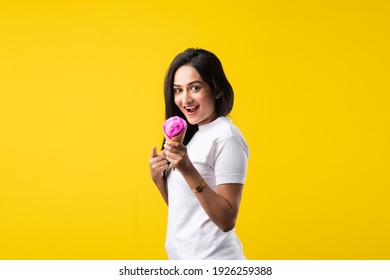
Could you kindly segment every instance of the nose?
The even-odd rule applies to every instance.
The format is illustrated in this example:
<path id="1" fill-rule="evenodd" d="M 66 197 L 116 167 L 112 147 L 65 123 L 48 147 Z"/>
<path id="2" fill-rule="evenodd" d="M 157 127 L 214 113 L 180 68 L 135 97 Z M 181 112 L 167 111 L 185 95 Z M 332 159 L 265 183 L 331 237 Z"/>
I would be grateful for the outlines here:
<path id="1" fill-rule="evenodd" d="M 186 90 L 183 91 L 182 100 L 182 104 L 184 105 L 188 105 L 192 103 L 192 97 L 190 91 Z"/>

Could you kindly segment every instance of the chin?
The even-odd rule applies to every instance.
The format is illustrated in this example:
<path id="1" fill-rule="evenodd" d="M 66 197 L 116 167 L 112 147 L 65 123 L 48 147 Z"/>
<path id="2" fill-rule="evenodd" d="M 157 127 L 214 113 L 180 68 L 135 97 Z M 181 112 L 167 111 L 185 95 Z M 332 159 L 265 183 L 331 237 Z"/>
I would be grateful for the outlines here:
<path id="1" fill-rule="evenodd" d="M 196 125 L 199 123 L 197 121 L 193 120 L 191 120 L 187 118 L 188 123 L 192 125 Z"/>

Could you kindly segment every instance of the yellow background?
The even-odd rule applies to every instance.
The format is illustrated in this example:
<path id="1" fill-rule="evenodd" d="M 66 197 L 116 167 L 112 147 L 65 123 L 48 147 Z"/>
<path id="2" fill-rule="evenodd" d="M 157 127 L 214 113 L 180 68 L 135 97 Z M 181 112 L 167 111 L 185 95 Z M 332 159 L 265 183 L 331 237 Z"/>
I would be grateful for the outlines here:
<path id="1" fill-rule="evenodd" d="M 390 1 L 254 1 L 177 1 L 91 1 L 14 1 L 0 0 L 0 259 L 166 259 L 164 245 L 167 209 L 149 177 L 149 158 L 153 145 L 160 147 L 162 139 L 161 127 L 164 117 L 162 85 L 165 72 L 174 56 L 188 47 L 201 47 L 213 51 L 221 60 L 235 91 L 235 106 L 230 116 L 246 137 L 251 151 L 248 174 L 237 226 L 248 259 L 390 259 L 390 176 L 390 98 L 389 93 Z"/>

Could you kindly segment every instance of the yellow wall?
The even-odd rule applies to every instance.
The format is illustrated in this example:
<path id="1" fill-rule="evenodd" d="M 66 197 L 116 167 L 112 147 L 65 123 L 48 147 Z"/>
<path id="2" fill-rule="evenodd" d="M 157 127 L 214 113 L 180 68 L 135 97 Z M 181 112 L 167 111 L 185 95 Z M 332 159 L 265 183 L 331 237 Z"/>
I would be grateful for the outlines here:
<path id="1" fill-rule="evenodd" d="M 251 149 L 248 174 L 237 229 L 248 259 L 390 259 L 390 179 L 389 175 L 390 161 L 389 18 L 390 6 L 388 1 L 229 1 L 171 1 L 167 0 L 155 1 L 24 1 L 0 0 L 0 259 L 166 259 L 164 244 L 167 213 L 164 203 L 149 177 L 148 160 L 153 145 L 160 145 L 162 140 L 161 126 L 164 114 L 162 87 L 165 72 L 174 55 L 188 47 L 202 47 L 215 52 L 220 58 L 236 93 L 235 105 L 231 117 L 246 137 Z"/>

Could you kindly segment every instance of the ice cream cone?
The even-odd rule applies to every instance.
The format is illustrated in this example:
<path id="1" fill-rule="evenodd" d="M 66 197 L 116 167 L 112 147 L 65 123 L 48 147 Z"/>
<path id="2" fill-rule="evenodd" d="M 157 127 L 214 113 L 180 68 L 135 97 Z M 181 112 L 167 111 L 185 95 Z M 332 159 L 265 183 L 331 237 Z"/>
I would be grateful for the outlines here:
<path id="1" fill-rule="evenodd" d="M 164 136 L 166 140 L 168 140 L 179 143 L 183 143 L 185 136 L 186 132 L 186 128 L 183 132 L 178 135 L 174 137 L 170 138 L 164 133 Z"/>
<path id="2" fill-rule="evenodd" d="M 164 122 L 163 127 L 163 131 L 165 139 L 179 143 L 183 143 L 185 136 L 185 135 L 187 128 L 187 124 L 184 120 L 179 117 L 175 116 L 170 118 Z M 173 170 L 175 170 L 175 166 L 173 166 Z"/>
<path id="3" fill-rule="evenodd" d="M 185 137 L 186 131 L 186 129 L 178 135 L 172 138 L 170 138 L 164 133 L 165 140 L 168 140 L 179 143 L 183 143 Z M 175 171 L 175 167 L 176 166 L 172 165 L 173 166 L 173 170 Z"/>

